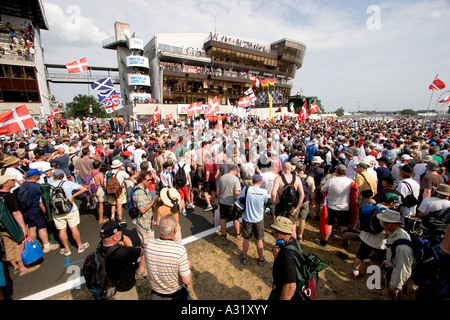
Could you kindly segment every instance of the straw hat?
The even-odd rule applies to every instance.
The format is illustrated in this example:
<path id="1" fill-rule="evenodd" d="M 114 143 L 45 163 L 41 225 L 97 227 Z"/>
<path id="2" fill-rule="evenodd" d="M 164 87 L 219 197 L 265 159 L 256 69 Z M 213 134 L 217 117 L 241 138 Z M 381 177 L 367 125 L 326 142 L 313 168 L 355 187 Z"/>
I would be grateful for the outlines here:
<path id="1" fill-rule="evenodd" d="M 22 156 L 26 151 L 24 150 L 26 149 L 20 148 L 16 150 L 16 153 L 18 157 Z"/>
<path id="2" fill-rule="evenodd" d="M 4 163 L 4 167 L 6 167 L 15 163 L 19 162 L 19 159 L 17 157 L 13 156 L 9 156 L 5 158 Z"/>
<path id="3" fill-rule="evenodd" d="M 14 180 L 15 178 L 14 176 L 6 175 L 2 175 L 4 176 L 0 176 L 0 185 L 1 185 L 5 184 L 8 180 Z"/>
<path id="4" fill-rule="evenodd" d="M 161 199 L 164 204 L 170 207 L 173 207 L 175 202 L 179 203 L 181 200 L 181 196 L 179 192 L 174 188 L 163 188 L 160 192 Z"/>
<path id="5" fill-rule="evenodd" d="M 69 150 L 69 155 L 74 154 L 77 152 L 77 148 L 73 147 L 70 147 Z"/>
<path id="6" fill-rule="evenodd" d="M 115 161 L 114 159 L 111 165 L 111 169 L 114 169 L 122 166 L 123 165 L 121 161 L 116 159 Z"/>
<path id="7" fill-rule="evenodd" d="M 436 187 L 433 187 L 433 188 L 437 193 L 442 194 L 446 196 L 450 196 L 450 185 L 446 184 L 440 184 Z"/>
<path id="8" fill-rule="evenodd" d="M 325 161 L 319 156 L 314 156 L 311 162 L 312 163 L 322 163 Z"/>
<path id="9" fill-rule="evenodd" d="M 387 209 L 382 212 L 382 213 L 377 215 L 377 218 L 382 221 L 389 223 L 395 223 L 402 224 L 404 223 L 401 217 L 399 212 L 393 210 Z"/>

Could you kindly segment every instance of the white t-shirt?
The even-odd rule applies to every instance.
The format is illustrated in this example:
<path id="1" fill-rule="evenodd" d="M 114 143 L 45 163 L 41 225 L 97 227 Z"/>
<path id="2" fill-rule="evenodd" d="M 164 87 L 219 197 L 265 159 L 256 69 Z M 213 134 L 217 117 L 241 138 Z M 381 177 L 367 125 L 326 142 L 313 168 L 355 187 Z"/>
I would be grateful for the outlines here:
<path id="1" fill-rule="evenodd" d="M 137 173 L 141 171 L 140 166 L 141 162 L 142 164 L 142 155 L 146 154 L 146 151 L 141 149 L 136 149 L 138 150 L 134 150 L 133 154 L 133 158 Z M 151 165 L 149 161 L 149 170 L 151 170 Z"/>
<path id="2" fill-rule="evenodd" d="M 173 171 L 173 176 L 175 179 L 176 173 L 180 168 L 184 166 L 184 170 L 186 175 L 186 179 L 187 179 L 186 185 L 189 185 L 189 181 L 187 177 L 189 176 L 191 171 L 190 166 L 190 165 L 185 162 L 180 162 L 175 164 L 172 171 Z"/>
<path id="3" fill-rule="evenodd" d="M 328 208 L 339 211 L 344 211 L 349 210 L 349 199 L 351 187 L 352 180 L 347 177 L 334 177 L 326 182 L 321 189 L 323 192 L 327 192 L 327 202 Z"/>
<path id="4" fill-rule="evenodd" d="M 406 178 L 408 179 L 401 180 L 401 182 L 397 185 L 395 189 L 401 193 L 404 197 L 408 196 L 411 192 L 410 192 L 408 187 L 404 182 L 408 183 L 410 185 L 414 195 L 417 200 L 419 197 L 420 189 L 420 185 L 416 181 L 411 178 Z M 417 207 L 417 205 L 412 207 L 408 208 L 404 205 L 402 211 L 402 216 L 407 218 L 415 216 Z"/>
<path id="5" fill-rule="evenodd" d="M 431 212 L 438 211 L 442 209 L 445 209 L 450 207 L 450 201 L 445 199 L 441 199 L 437 197 L 429 197 L 424 199 L 417 210 L 421 212 L 425 215 Z"/>

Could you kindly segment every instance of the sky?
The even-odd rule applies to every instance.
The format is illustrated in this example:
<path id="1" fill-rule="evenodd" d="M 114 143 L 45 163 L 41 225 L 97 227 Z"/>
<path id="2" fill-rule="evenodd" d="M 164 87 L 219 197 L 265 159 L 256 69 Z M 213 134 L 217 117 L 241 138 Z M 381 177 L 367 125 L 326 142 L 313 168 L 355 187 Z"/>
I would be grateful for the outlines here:
<path id="1" fill-rule="evenodd" d="M 206 0 L 68 0 L 43 0 L 44 9 L 50 30 L 41 32 L 45 62 L 63 64 L 86 57 L 89 66 L 117 67 L 117 57 L 115 51 L 102 48 L 102 41 L 114 35 L 114 25 L 116 21 L 129 23 L 132 31 L 147 44 L 155 34 L 168 33 L 207 33 L 215 31 L 219 34 L 237 38 L 248 38 L 263 43 L 271 43 L 284 38 L 300 41 L 307 47 L 302 67 L 296 73 L 291 93 L 301 92 L 307 96 L 318 96 L 326 112 L 332 112 L 341 107 L 347 112 L 362 111 L 399 111 L 405 109 L 421 110 L 434 109 L 443 105 L 437 103 L 440 97 L 450 95 L 450 0 L 355 1 L 305 0 L 230 0 L 226 1 Z M 50 90 L 59 102 L 66 103 L 71 101 L 76 94 L 89 94 L 88 85 L 50 84 Z M 433 92 L 428 88 L 437 75 L 448 86 L 443 90 Z"/>

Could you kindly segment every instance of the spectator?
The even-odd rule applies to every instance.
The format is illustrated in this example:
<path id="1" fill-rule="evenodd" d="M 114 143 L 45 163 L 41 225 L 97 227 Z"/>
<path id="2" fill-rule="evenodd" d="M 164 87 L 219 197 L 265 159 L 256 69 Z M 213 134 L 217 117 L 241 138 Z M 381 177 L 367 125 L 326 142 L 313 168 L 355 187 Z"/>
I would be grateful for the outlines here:
<path id="1" fill-rule="evenodd" d="M 227 174 L 224 175 L 219 178 L 217 188 L 218 199 L 220 214 L 220 223 L 221 235 L 223 238 L 227 238 L 226 222 L 227 220 L 232 221 L 235 229 L 238 236 L 240 235 L 240 226 L 237 213 L 234 209 L 234 204 L 241 190 L 239 179 L 237 177 L 238 173 L 238 169 L 237 165 L 234 165 Z"/>
<path id="2" fill-rule="evenodd" d="M 111 220 L 115 220 L 117 212 L 117 222 L 125 222 L 125 219 L 123 217 L 123 206 L 127 201 L 126 190 L 124 186 L 125 180 L 131 177 L 126 173 L 122 163 L 120 160 L 114 160 L 111 166 L 111 170 L 106 173 L 106 187 L 107 189 L 109 179 L 113 176 L 116 177 L 122 189 L 121 193 L 117 196 L 108 195 L 108 201 L 111 206 Z"/>

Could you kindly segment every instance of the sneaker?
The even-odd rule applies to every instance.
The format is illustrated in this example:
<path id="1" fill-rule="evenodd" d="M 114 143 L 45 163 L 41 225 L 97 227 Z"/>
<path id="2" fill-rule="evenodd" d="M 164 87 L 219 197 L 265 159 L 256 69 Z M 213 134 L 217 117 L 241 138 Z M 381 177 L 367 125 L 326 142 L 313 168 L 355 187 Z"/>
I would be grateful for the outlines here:
<path id="1" fill-rule="evenodd" d="M 263 260 L 258 260 L 258 265 L 261 267 L 263 267 L 266 261 L 266 259 L 263 255 Z"/>
<path id="2" fill-rule="evenodd" d="M 365 275 L 360 272 L 357 274 L 356 275 L 353 271 L 351 274 L 351 278 L 354 279 L 363 278 L 364 276 Z"/>
<path id="3" fill-rule="evenodd" d="M 214 210 L 213 209 L 213 207 L 211 205 L 207 206 L 203 211 L 205 212 Z"/>
<path id="4" fill-rule="evenodd" d="M 247 258 L 243 258 L 242 252 L 240 255 L 239 253 L 239 258 L 241 262 L 244 266 L 246 266 L 248 262 L 248 256 Z"/>
<path id="5" fill-rule="evenodd" d="M 43 253 L 49 253 L 49 252 L 57 249 L 60 248 L 58 244 L 52 243 L 54 244 L 50 244 L 49 247 L 45 248 L 44 246 L 43 250 Z"/>
<path id="6" fill-rule="evenodd" d="M 326 242 L 322 239 L 315 238 L 314 241 L 315 243 L 319 245 L 324 247 L 326 246 Z"/>
<path id="7" fill-rule="evenodd" d="M 88 244 L 87 242 L 83 244 L 81 248 L 78 248 L 78 253 L 81 253 L 85 251 L 85 249 L 89 247 L 89 242 Z"/>
<path id="8" fill-rule="evenodd" d="M 183 216 L 187 216 L 187 212 L 184 210 L 185 211 L 181 211 L 181 213 Z"/>
<path id="9" fill-rule="evenodd" d="M 189 203 L 186 207 L 186 209 L 191 209 L 189 210 L 194 209 L 194 206 L 190 204 Z"/>
<path id="10" fill-rule="evenodd" d="M 61 254 L 65 256 L 70 256 L 71 254 L 71 250 L 69 249 L 70 250 L 65 250 L 63 247 L 60 251 L 60 255 Z"/>
<path id="11" fill-rule="evenodd" d="M 299 236 L 297 236 L 297 240 L 300 244 L 302 241 L 302 236 L 297 235 Z"/>

